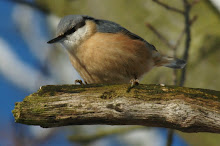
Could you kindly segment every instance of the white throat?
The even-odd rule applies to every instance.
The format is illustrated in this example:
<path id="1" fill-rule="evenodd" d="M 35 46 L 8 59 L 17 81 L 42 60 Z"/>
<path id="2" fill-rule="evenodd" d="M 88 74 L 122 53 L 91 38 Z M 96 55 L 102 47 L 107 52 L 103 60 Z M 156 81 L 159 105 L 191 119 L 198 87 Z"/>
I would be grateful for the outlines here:
<path id="1" fill-rule="evenodd" d="M 60 42 L 67 50 L 68 52 L 72 52 L 76 50 L 79 45 L 83 42 L 86 37 L 88 29 L 87 25 L 84 26 L 78 29 L 73 33 L 67 36 L 66 37 L 65 39 Z"/>

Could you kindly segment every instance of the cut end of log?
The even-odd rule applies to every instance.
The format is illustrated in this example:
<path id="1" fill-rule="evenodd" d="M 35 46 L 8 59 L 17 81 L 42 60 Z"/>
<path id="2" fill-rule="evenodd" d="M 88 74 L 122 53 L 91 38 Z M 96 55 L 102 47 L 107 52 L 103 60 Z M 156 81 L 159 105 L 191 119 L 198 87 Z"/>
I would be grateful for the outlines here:
<path id="1" fill-rule="evenodd" d="M 20 104 L 21 103 L 17 102 L 16 101 L 14 110 L 12 110 L 13 115 L 15 119 L 15 122 L 19 122 L 17 121 L 20 117 Z"/>

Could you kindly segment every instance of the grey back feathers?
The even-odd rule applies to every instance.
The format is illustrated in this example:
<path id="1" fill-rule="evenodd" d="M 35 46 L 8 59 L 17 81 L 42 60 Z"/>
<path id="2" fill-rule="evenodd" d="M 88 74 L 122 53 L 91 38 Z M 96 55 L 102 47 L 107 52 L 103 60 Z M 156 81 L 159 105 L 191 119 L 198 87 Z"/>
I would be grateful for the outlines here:
<path id="1" fill-rule="evenodd" d="M 84 16 L 85 19 L 92 20 L 97 24 L 97 30 L 98 32 L 107 33 L 119 33 L 119 32 L 123 33 L 127 35 L 131 38 L 133 39 L 137 39 L 142 41 L 146 43 L 147 47 L 151 48 L 153 50 L 157 51 L 155 47 L 142 38 L 137 35 L 133 33 L 132 33 L 120 25 L 114 22 L 106 20 L 98 19 L 93 18 L 89 16 Z"/>
<path id="2" fill-rule="evenodd" d="M 85 25 L 85 21 L 88 20 L 94 21 L 97 25 L 97 30 L 98 32 L 107 33 L 124 33 L 124 34 L 129 36 L 132 39 L 136 39 L 144 42 L 148 48 L 150 48 L 155 51 L 157 51 L 155 47 L 142 38 L 137 35 L 133 33 L 132 33 L 120 25 L 114 22 L 106 20 L 98 19 L 96 19 L 92 17 L 84 15 L 68 15 L 61 19 L 60 24 L 59 22 L 56 34 L 58 37 L 48 42 L 49 43 L 53 43 L 61 39 L 67 35 L 71 33 L 74 33 L 76 30 L 84 25 Z"/>

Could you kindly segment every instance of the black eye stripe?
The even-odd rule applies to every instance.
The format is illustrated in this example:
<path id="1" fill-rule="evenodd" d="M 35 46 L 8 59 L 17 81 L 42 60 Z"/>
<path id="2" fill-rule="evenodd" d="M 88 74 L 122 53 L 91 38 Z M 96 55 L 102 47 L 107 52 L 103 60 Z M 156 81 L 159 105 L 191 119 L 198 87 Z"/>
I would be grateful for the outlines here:
<path id="1" fill-rule="evenodd" d="M 83 20 L 83 21 L 77 24 L 72 28 L 66 31 L 64 34 L 60 35 L 57 37 L 47 42 L 48 43 L 55 43 L 66 37 L 68 35 L 73 33 L 79 29 L 80 28 L 84 26 L 85 26 L 85 20 Z"/>
<path id="2" fill-rule="evenodd" d="M 78 23 L 75 27 L 76 30 L 79 28 L 83 27 L 85 24 L 85 20 L 81 21 L 83 22 Z"/>
<path id="3" fill-rule="evenodd" d="M 77 24 L 72 28 L 66 31 L 63 35 L 65 36 L 75 32 L 76 31 L 80 28 L 84 26 L 85 24 L 85 20 L 83 20 L 83 21 Z"/>

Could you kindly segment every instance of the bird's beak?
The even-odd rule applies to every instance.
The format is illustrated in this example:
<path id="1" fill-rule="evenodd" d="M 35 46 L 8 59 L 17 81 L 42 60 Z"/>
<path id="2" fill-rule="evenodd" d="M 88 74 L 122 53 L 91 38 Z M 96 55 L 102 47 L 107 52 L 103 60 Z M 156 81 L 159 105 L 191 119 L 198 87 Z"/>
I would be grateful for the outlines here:
<path id="1" fill-rule="evenodd" d="M 47 42 L 49 44 L 56 43 L 63 39 L 64 37 L 65 39 L 65 35 L 59 35 L 59 36 Z"/>

